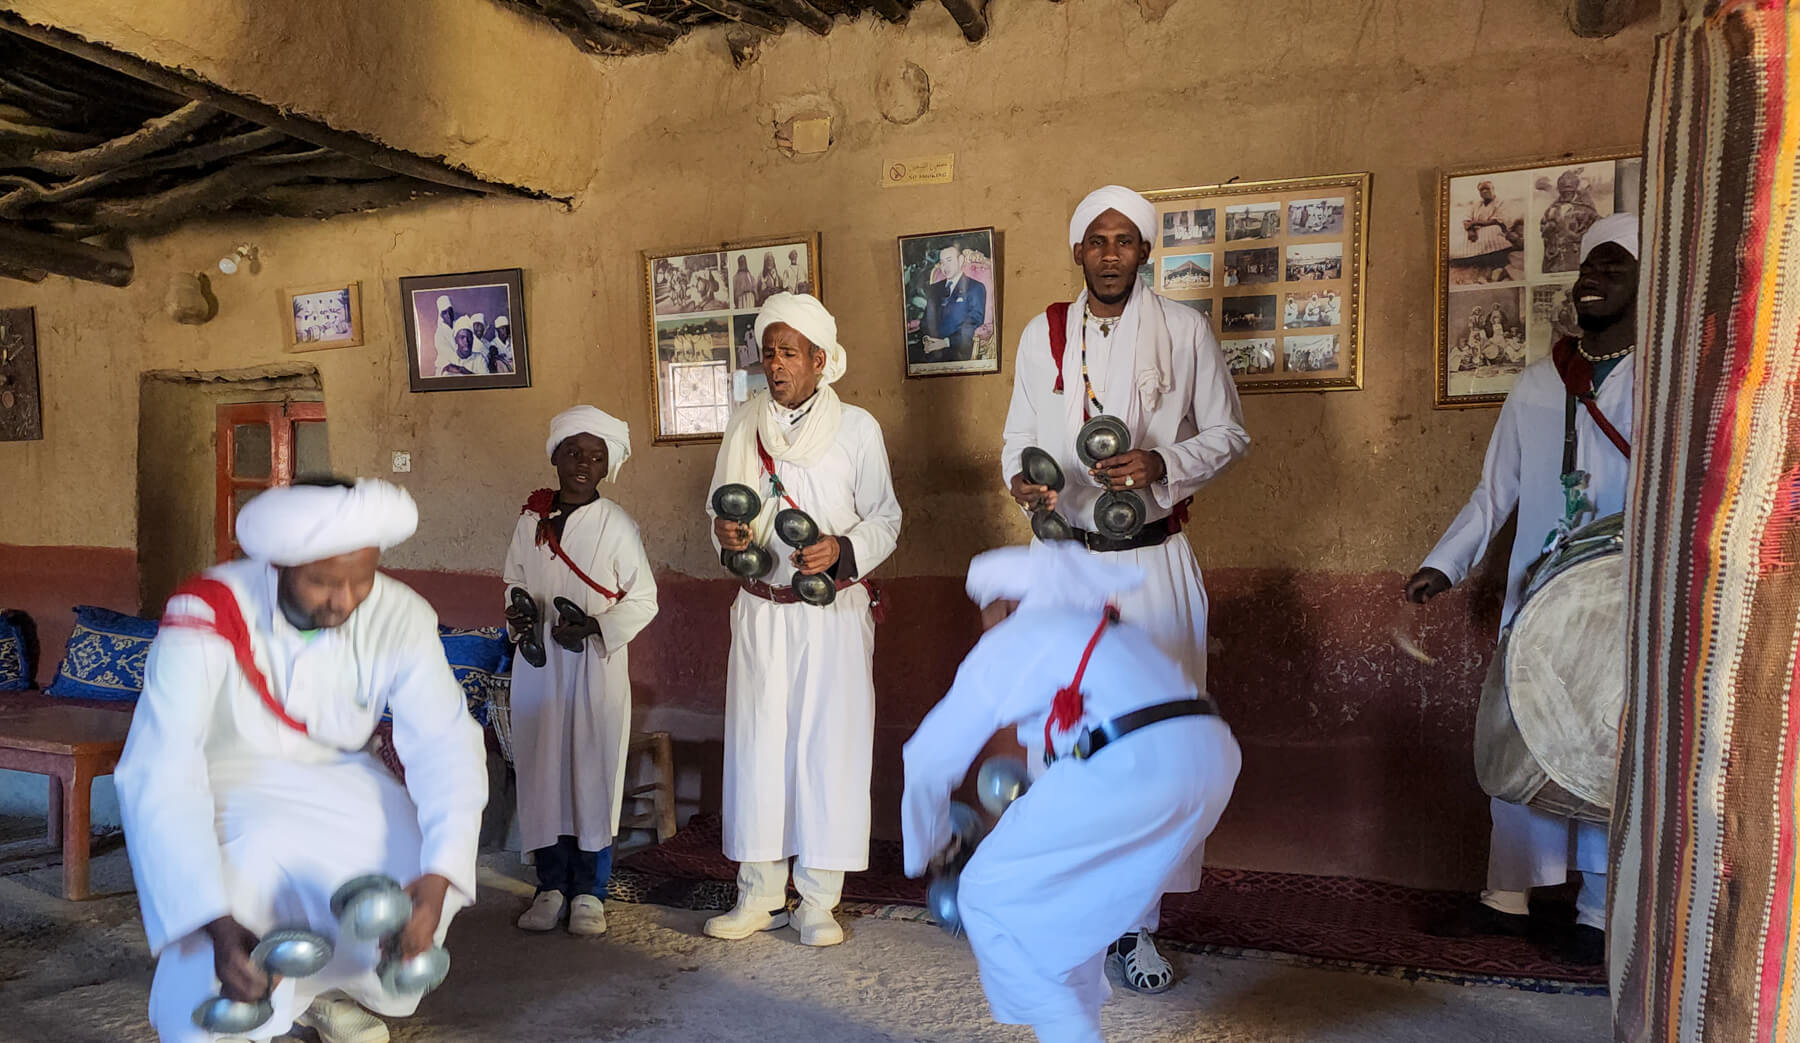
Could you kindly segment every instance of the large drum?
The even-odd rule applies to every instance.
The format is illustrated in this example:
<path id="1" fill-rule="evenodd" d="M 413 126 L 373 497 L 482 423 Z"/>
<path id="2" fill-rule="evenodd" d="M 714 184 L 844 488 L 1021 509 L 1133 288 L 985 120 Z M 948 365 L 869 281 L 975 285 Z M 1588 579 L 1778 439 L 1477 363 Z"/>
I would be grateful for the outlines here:
<path id="1" fill-rule="evenodd" d="M 1603 823 L 1610 821 L 1625 693 L 1625 622 L 1623 516 L 1615 513 L 1573 531 L 1566 540 L 1532 567 L 1522 602 L 1503 635 L 1482 696 L 1477 722 L 1476 753 L 1478 778 L 1489 795 L 1563 816 Z"/>

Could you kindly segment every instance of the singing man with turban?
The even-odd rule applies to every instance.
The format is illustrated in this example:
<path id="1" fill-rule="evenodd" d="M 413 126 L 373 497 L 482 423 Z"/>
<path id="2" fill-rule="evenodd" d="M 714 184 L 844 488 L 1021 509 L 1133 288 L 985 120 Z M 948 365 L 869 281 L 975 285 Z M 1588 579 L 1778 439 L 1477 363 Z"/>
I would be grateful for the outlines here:
<path id="1" fill-rule="evenodd" d="M 635 522 L 621 507 L 598 493 L 600 481 L 615 482 L 631 452 L 629 425 L 594 407 L 580 404 L 553 417 L 544 447 L 558 484 L 531 494 L 516 525 L 503 569 L 507 623 L 520 642 L 512 674 L 510 720 L 518 789 L 518 820 L 522 846 L 533 855 L 539 890 L 517 925 L 529 931 L 551 931 L 567 913 L 569 934 L 593 936 L 605 933 L 604 903 L 622 805 L 631 713 L 628 645 L 658 614 L 657 586 Z M 579 612 L 568 619 L 558 600 Z"/>
<path id="2" fill-rule="evenodd" d="M 1104 965 L 1111 942 L 1149 917 L 1171 882 L 1197 861 L 1232 792 L 1242 762 L 1238 746 L 1214 705 L 1145 629 L 1118 621 L 1110 606 L 1143 582 L 1143 572 L 1114 556 L 1089 554 L 1072 543 L 1060 541 L 991 551 L 973 559 L 966 590 L 981 609 L 984 635 L 961 664 L 952 687 L 904 746 L 905 784 L 902 806 L 905 871 L 917 878 L 953 841 L 948 803 L 972 761 L 998 729 L 1012 725 L 1052 751 L 1055 761 L 1000 818 L 961 873 L 956 902 L 994 1017 L 1002 1023 L 1030 1024 L 1044 1043 L 1099 1043 L 1099 1009 L 1109 994 Z"/>
<path id="3" fill-rule="evenodd" d="M 768 385 L 735 410 L 724 433 L 710 488 L 739 482 L 759 492 L 764 510 L 750 525 L 713 518 L 713 539 L 720 549 L 741 550 L 752 541 L 772 552 L 776 567 L 761 580 L 746 580 L 729 613 L 732 638 L 727 680 L 723 798 L 724 854 L 739 863 L 737 907 L 705 923 L 709 936 L 736 940 L 787 925 L 788 860 L 801 902 L 793 917 L 804 945 L 833 945 L 844 937 L 832 913 L 840 899 L 844 872 L 866 869 L 870 828 L 870 783 L 874 719 L 872 591 L 865 578 L 894 551 L 901 521 L 880 426 L 867 411 L 841 401 L 832 386 L 845 373 L 846 359 L 834 317 L 811 295 L 777 292 L 765 300 L 753 324 Z M 787 506 L 806 512 L 824 535 L 803 549 L 790 548 L 774 535 L 773 517 Z M 799 601 L 790 583 L 797 572 L 833 579 L 838 593 L 828 606 Z"/>
<path id="4" fill-rule="evenodd" d="M 1563 483 L 1566 427 L 1572 422 L 1575 439 L 1573 471 L 1585 476 L 1588 519 L 1622 512 L 1629 496 L 1638 277 L 1638 216 L 1620 212 L 1594 222 L 1581 238 L 1579 276 L 1570 290 L 1581 334 L 1556 341 L 1550 357 L 1531 363 L 1521 373 L 1501 408 L 1475 491 L 1403 591 L 1414 603 L 1430 600 L 1467 576 L 1516 507 L 1517 519 L 1501 621 L 1503 631 L 1522 601 L 1528 569 L 1540 556 L 1548 536 L 1570 517 Z M 1567 931 L 1529 930 L 1533 937 L 1549 937 L 1559 958 L 1595 966 L 1604 960 L 1607 829 L 1493 798 L 1487 887 L 1479 899 L 1437 926 L 1439 933 L 1526 935 L 1530 926 L 1529 889 L 1564 883 L 1571 868 L 1582 873 L 1575 926 Z M 1504 683 L 1491 670 L 1488 685 Z"/>
<path id="5" fill-rule="evenodd" d="M 1166 300 L 1136 274 L 1149 259 L 1158 224 L 1154 204 L 1127 188 L 1106 185 L 1087 196 L 1076 209 L 1068 229 L 1073 260 L 1083 271 L 1086 287 L 1073 304 L 1056 304 L 1027 324 L 1020 340 L 1002 450 L 1002 478 L 1020 507 L 1050 506 L 1066 519 L 1087 551 L 1142 571 L 1144 582 L 1117 600 L 1124 621 L 1148 633 L 1163 653 L 1181 665 L 1198 692 L 1206 692 L 1207 599 L 1198 565 L 1183 531 L 1194 496 L 1249 449 L 1237 393 L 1209 319 L 1177 302 Z M 1114 946 L 1113 955 L 1126 986 L 1138 991 L 1159 992 L 1173 984 L 1173 971 L 1152 943 L 1159 910 L 1154 909 Z M 1139 496 L 1147 522 L 1139 534 L 1118 540 L 1095 531 L 1094 504 L 1109 489 Z M 1087 468 L 1077 455 L 1076 436 L 1086 422 L 1102 415 L 1117 418 L 1129 432 L 1131 449 Z M 1030 482 L 1022 472 L 1021 454 L 1034 445 L 1058 460 L 1066 481 L 1060 493 Z M 1168 890 L 1192 891 L 1201 881 L 1198 860 Z M 1033 750 L 1027 762 L 1039 765 L 1041 751 Z"/>
<path id="6" fill-rule="evenodd" d="M 197 1006 L 213 994 L 250 1002 L 269 996 L 275 1013 L 247 1038 L 279 1037 L 295 1023 L 312 1027 L 325 1043 L 383 1043 L 388 1028 L 364 1008 L 394 1017 L 412 1014 L 418 997 L 386 993 L 376 976 L 377 944 L 340 938 L 329 899 L 340 885 L 362 874 L 386 874 L 406 886 L 414 905 L 398 945 L 409 956 L 440 942 L 455 911 L 475 900 L 477 838 L 488 791 L 483 740 L 439 641 L 436 615 L 421 596 L 377 570 L 382 552 L 408 539 L 417 526 L 417 509 L 406 491 L 376 479 L 350 483 L 333 479 L 270 489 L 243 505 L 235 525 L 244 556 L 187 581 L 172 596 L 148 656 L 145 684 L 115 777 L 148 943 L 158 960 L 149 1003 L 150 1021 L 164 1043 L 215 1040 L 192 1021 Z M 275 984 L 250 956 L 259 936 L 277 927 L 303 927 L 336 939 L 336 954 L 320 973 Z M 406 769 L 404 783 L 370 751 L 370 738 L 385 710 L 392 711 L 394 751 Z"/>

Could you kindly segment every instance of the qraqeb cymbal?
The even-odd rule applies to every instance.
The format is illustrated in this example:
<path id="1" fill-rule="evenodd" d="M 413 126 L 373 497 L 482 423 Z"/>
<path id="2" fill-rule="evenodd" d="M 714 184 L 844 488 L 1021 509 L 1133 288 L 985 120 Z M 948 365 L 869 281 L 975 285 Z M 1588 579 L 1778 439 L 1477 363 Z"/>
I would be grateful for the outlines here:
<path id="1" fill-rule="evenodd" d="M 761 499 L 752 487 L 739 483 L 730 483 L 719 487 L 713 494 L 711 502 L 715 515 L 726 520 L 746 524 L 761 514 Z"/>
<path id="2" fill-rule="evenodd" d="M 333 894 L 330 905 L 333 914 L 338 920 L 343 933 L 356 940 L 369 941 L 380 939 L 402 928 L 412 914 L 412 900 L 394 879 L 382 874 L 370 874 L 354 878 L 343 885 Z"/>
<path id="3" fill-rule="evenodd" d="M 192 1021 L 199 1028 L 216 1034 L 243 1036 L 269 1020 L 274 1012 L 272 1002 L 267 999 L 254 1002 L 235 1001 L 222 996 L 212 996 L 197 1006 L 192 1015 Z"/>
<path id="4" fill-rule="evenodd" d="M 1094 505 L 1095 530 L 1108 538 L 1120 540 L 1129 539 L 1141 532 L 1145 524 L 1145 509 L 1142 499 L 1132 491 L 1113 490 L 1102 494 Z"/>
<path id="5" fill-rule="evenodd" d="M 1129 451 L 1131 447 L 1131 435 L 1123 422 L 1117 418 L 1109 415 L 1102 415 L 1087 422 L 1078 432 L 1076 439 L 1076 452 L 1078 458 L 1084 466 L 1092 468 L 1102 461 Z"/>
<path id="6" fill-rule="evenodd" d="M 721 559 L 726 568 L 735 575 L 743 579 L 752 580 L 762 579 L 772 571 L 774 566 L 774 556 L 765 547 L 752 543 L 741 551 L 722 551 Z"/>
<path id="7" fill-rule="evenodd" d="M 334 951 L 333 943 L 323 935 L 305 928 L 277 928 L 265 934 L 252 951 L 251 959 L 271 974 L 287 978 L 305 978 L 317 973 L 332 959 Z"/>
<path id="8" fill-rule="evenodd" d="M 809 604 L 822 607 L 833 603 L 837 592 L 836 583 L 824 574 L 809 574 L 797 573 L 791 582 L 791 588 L 800 599 Z"/>
<path id="9" fill-rule="evenodd" d="M 809 546 L 820 539 L 821 531 L 815 520 L 804 511 L 794 508 L 787 508 L 778 512 L 774 520 L 774 528 L 778 536 L 787 544 L 798 549 Z"/>
<path id="10" fill-rule="evenodd" d="M 1036 446 L 1028 446 L 1021 453 L 1021 472 L 1028 483 L 1046 487 L 1053 491 L 1061 491 L 1065 483 L 1065 477 L 1062 469 L 1055 459 L 1046 451 Z"/>
<path id="11" fill-rule="evenodd" d="M 386 991 L 395 995 L 423 994 L 436 988 L 446 978 L 450 965 L 450 953 L 441 946 L 435 946 L 409 959 L 402 959 L 391 955 L 383 959 L 377 969 L 377 976 Z"/>
<path id="12" fill-rule="evenodd" d="M 1072 540 L 1076 538 L 1075 531 L 1068 521 L 1056 512 L 1041 507 L 1031 512 L 1030 518 L 1032 531 L 1035 537 L 1044 542 L 1063 540 Z"/>

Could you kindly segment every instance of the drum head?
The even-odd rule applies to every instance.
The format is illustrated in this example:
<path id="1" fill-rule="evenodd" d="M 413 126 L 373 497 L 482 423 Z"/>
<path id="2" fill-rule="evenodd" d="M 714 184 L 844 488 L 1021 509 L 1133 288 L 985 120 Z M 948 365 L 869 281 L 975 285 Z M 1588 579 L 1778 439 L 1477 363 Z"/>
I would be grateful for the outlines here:
<path id="1" fill-rule="evenodd" d="M 1511 623 L 1504 664 L 1507 699 L 1521 738 L 1549 777 L 1577 797 L 1602 808 L 1612 807 L 1625 689 L 1626 656 L 1625 639 L 1624 555 L 1617 552 L 1549 564 Z"/>
<path id="2" fill-rule="evenodd" d="M 761 510 L 760 496 L 750 487 L 736 482 L 719 487 L 711 497 L 714 514 L 729 521 L 746 523 L 757 517 Z"/>
<path id="3" fill-rule="evenodd" d="M 1109 538 L 1119 540 L 1128 539 L 1140 533 L 1145 524 L 1145 509 L 1142 501 L 1135 493 L 1115 490 L 1102 494 L 1096 502 L 1094 512 L 1096 531 Z"/>
<path id="4" fill-rule="evenodd" d="M 1041 448 L 1031 446 L 1024 449 L 1021 455 L 1021 470 L 1027 482 L 1047 487 L 1053 491 L 1062 491 L 1065 481 L 1063 472 L 1057 461 Z"/>
<path id="5" fill-rule="evenodd" d="M 1109 415 L 1102 415 L 1086 423 L 1079 431 L 1076 438 L 1076 450 L 1078 459 L 1087 467 L 1092 468 L 1100 461 L 1128 451 L 1131 447 L 1131 436 L 1123 422 L 1117 418 Z"/>

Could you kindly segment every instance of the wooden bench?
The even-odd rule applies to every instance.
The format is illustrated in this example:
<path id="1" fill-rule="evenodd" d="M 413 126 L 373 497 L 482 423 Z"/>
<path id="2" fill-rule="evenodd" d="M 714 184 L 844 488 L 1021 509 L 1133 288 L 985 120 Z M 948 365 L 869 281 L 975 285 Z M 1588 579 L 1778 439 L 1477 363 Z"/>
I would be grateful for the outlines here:
<path id="1" fill-rule="evenodd" d="M 88 899 L 91 813 L 90 796 L 93 778 L 112 773 L 121 755 L 132 718 L 129 705 L 108 709 L 35 694 L 0 695 L 0 768 L 50 776 L 46 840 L 50 849 L 61 843 L 64 897 L 70 900 Z M 29 841 L 29 846 L 42 847 L 45 842 Z"/>

